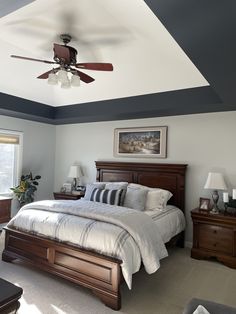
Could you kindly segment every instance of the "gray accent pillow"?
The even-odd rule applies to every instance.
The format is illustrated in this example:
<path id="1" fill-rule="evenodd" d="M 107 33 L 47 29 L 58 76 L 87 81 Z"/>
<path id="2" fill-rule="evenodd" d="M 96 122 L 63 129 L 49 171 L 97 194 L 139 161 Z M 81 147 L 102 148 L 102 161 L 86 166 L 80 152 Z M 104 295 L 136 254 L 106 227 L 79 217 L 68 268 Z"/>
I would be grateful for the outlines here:
<path id="1" fill-rule="evenodd" d="M 147 189 L 133 188 L 128 186 L 127 189 L 124 201 L 124 206 L 130 208 L 141 211 L 143 211 L 145 207 L 148 190 Z"/>
<path id="2" fill-rule="evenodd" d="M 94 183 L 90 183 L 86 185 L 86 189 L 85 193 L 84 200 L 88 200 L 89 201 L 91 197 L 91 195 L 94 189 L 104 189 L 105 187 L 105 183 L 101 182 L 96 182 Z"/>
<path id="3" fill-rule="evenodd" d="M 106 182 L 105 189 L 113 190 L 122 189 L 122 192 L 120 202 L 120 206 L 123 206 L 124 202 L 124 199 L 126 194 L 128 183 L 129 182 L 108 182 L 107 184 Z"/>

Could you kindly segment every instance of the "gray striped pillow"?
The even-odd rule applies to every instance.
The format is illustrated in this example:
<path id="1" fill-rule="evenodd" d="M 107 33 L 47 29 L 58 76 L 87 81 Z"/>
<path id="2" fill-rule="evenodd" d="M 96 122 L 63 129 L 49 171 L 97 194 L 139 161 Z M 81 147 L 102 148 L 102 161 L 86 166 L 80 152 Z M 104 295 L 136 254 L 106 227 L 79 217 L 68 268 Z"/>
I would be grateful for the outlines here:
<path id="1" fill-rule="evenodd" d="M 121 196 L 123 191 L 122 189 L 115 190 L 105 189 L 99 189 L 95 188 L 92 192 L 90 199 L 90 201 L 100 202 L 105 203 L 112 205 L 120 205 Z"/>

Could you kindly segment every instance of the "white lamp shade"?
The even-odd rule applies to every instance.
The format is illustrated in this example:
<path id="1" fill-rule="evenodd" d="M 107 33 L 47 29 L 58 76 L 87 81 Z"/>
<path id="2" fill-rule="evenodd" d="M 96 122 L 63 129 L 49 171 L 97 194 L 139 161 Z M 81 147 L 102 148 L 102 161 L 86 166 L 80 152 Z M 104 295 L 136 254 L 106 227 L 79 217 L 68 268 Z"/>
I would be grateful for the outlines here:
<path id="1" fill-rule="evenodd" d="M 223 175 L 220 173 L 216 173 L 210 172 L 207 179 L 204 187 L 205 189 L 222 190 L 226 190 L 227 188 L 227 187 L 224 180 Z"/>
<path id="2" fill-rule="evenodd" d="M 70 168 L 68 176 L 70 178 L 79 178 L 83 176 L 81 169 L 82 168 L 78 165 L 72 165 Z"/>

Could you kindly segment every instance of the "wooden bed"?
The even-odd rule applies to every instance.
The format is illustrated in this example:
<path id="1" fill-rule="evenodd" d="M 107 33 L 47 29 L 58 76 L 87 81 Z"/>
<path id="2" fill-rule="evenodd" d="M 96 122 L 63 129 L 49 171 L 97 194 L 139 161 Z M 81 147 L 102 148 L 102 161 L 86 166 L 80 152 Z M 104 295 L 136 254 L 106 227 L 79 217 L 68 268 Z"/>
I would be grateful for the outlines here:
<path id="1" fill-rule="evenodd" d="M 105 304 L 115 310 L 121 309 L 121 297 L 120 293 L 121 275 L 120 261 L 116 259 L 112 258 L 86 250 L 80 249 L 74 246 L 32 235 L 32 234 L 14 230 L 6 227 L 5 249 L 2 254 L 2 261 L 11 262 L 16 259 L 21 259 L 49 272 L 91 289 Z M 185 173 L 187 165 L 181 164 L 165 164 L 118 162 L 108 162 L 98 161 L 95 162 L 97 170 L 97 181 L 126 181 L 140 184 L 152 187 L 159 187 L 171 191 L 173 195 L 170 203 L 178 207 L 184 212 L 185 190 Z M 184 246 L 184 231 L 177 237 L 179 246 Z"/>

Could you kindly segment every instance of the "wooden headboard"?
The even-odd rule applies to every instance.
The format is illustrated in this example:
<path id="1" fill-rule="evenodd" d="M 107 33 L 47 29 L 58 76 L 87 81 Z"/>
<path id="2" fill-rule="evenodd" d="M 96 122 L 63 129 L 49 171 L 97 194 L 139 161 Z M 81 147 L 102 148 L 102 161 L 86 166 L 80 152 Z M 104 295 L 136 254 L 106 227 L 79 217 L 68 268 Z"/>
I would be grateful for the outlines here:
<path id="1" fill-rule="evenodd" d="M 185 174 L 187 166 L 186 164 L 172 164 L 158 163 L 116 162 L 96 161 L 97 177 L 97 181 L 112 182 L 117 181 L 115 182 L 123 181 L 131 183 L 135 183 L 151 187 L 157 187 L 168 190 L 173 193 L 173 197 L 171 199 L 169 203 L 179 207 L 183 212 L 185 207 L 184 205 L 185 201 Z"/>

